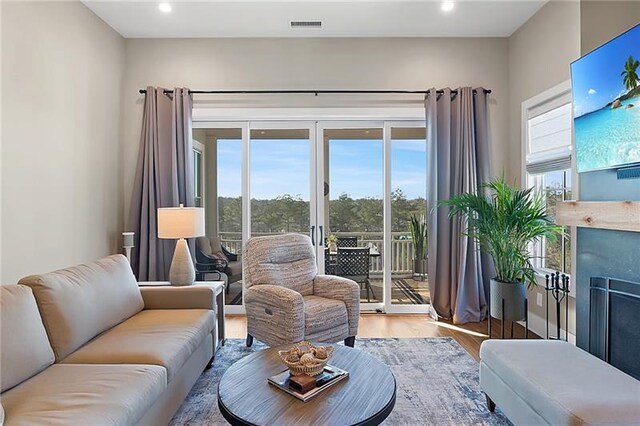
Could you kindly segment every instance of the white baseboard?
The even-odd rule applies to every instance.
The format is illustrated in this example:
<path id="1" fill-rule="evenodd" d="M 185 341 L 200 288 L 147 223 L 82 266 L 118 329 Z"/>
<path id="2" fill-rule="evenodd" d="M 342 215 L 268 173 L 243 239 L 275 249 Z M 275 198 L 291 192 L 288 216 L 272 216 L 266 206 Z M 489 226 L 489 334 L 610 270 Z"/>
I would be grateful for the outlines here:
<path id="1" fill-rule="evenodd" d="M 529 326 L 529 330 L 536 334 L 544 339 L 546 336 L 546 320 L 543 318 L 530 312 L 528 318 Z M 574 345 L 576 341 L 575 335 L 569 332 L 568 337 L 568 341 Z M 552 330 L 550 326 L 550 334 L 553 336 L 555 333 L 555 326 Z M 524 328 L 524 322 L 519 322 Z M 564 329 L 562 329 L 562 336 L 564 336 Z"/>

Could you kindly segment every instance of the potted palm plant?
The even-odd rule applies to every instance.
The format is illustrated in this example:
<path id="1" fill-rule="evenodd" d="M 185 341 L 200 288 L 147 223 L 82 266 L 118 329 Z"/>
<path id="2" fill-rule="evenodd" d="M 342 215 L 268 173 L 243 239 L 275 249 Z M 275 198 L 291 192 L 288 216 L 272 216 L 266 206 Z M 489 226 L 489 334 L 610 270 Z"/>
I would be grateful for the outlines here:
<path id="1" fill-rule="evenodd" d="M 414 251 L 413 268 L 414 274 L 424 276 L 427 272 L 427 225 L 424 215 L 414 215 L 411 216 L 410 229 Z"/>
<path id="2" fill-rule="evenodd" d="M 490 195 L 468 193 L 464 193 L 438 204 L 450 206 L 449 217 L 460 217 L 464 218 L 465 234 L 475 239 L 483 250 L 492 257 L 495 268 L 495 275 L 490 284 L 490 304 L 491 316 L 510 321 L 518 321 L 525 318 L 526 285 L 531 286 L 535 285 L 535 272 L 531 261 L 533 257 L 529 251 L 529 244 L 535 240 L 545 237 L 552 240 L 563 233 L 562 228 L 553 224 L 548 215 L 542 195 L 531 188 L 523 190 L 507 185 L 501 177 L 485 184 L 482 187 L 489 190 Z M 502 307 L 502 300 L 504 300 L 504 313 Z"/>

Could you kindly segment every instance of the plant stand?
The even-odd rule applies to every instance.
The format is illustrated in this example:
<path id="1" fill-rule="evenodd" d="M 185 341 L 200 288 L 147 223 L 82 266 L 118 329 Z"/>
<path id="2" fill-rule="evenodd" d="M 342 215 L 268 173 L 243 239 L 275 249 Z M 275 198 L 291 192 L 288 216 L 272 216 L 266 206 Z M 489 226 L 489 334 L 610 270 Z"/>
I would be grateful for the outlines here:
<path id="1" fill-rule="evenodd" d="M 504 317 L 505 307 L 505 299 L 501 299 L 502 304 L 501 309 L 501 339 L 505 339 L 505 321 Z M 525 315 L 524 319 L 525 323 L 525 339 L 528 339 L 529 334 L 528 323 L 528 300 L 529 299 L 525 298 L 524 305 L 524 309 Z M 488 333 L 489 339 L 491 339 L 492 323 L 491 319 L 492 319 L 490 306 L 488 306 Z M 510 321 L 510 338 L 513 338 L 513 331 L 514 321 Z"/>

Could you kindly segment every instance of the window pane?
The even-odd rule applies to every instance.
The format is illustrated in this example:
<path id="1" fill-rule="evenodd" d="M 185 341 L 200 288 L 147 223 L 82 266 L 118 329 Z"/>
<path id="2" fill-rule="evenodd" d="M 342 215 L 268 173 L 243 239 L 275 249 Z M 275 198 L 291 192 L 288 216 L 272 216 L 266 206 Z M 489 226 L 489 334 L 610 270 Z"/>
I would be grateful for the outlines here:
<path id="1" fill-rule="evenodd" d="M 241 251 L 242 229 L 241 169 L 242 163 L 242 142 L 239 128 L 237 138 L 226 138 L 217 139 L 217 153 L 218 223 L 220 238 L 235 252 Z"/>
<path id="2" fill-rule="evenodd" d="M 193 156 L 194 178 L 194 203 L 196 207 L 202 207 L 202 153 L 196 150 L 193 150 Z"/>
<path id="3" fill-rule="evenodd" d="M 557 204 L 571 198 L 571 170 L 556 170 L 536 175 L 529 175 L 529 184 L 536 187 L 542 194 L 547 208 L 547 212 L 552 220 L 555 220 Z M 570 236 L 564 237 L 560 236 L 553 240 L 547 239 L 532 245 L 532 255 L 539 257 L 533 262 L 537 267 L 559 271 L 566 273 L 570 273 L 570 259 L 571 255 L 570 246 Z"/>
<path id="4" fill-rule="evenodd" d="M 268 235 L 293 232 L 309 235 L 310 223 L 310 162 L 311 144 L 308 129 L 251 129 L 250 150 L 251 223 L 251 236 Z"/>
<path id="5" fill-rule="evenodd" d="M 384 191 L 383 168 L 383 131 L 379 127 L 368 129 L 325 129 L 324 136 L 326 190 L 325 195 L 325 215 L 324 222 L 326 234 L 336 245 L 335 249 L 329 247 L 325 253 L 325 272 L 345 276 L 358 282 L 361 288 L 361 303 L 383 302 L 383 197 Z M 358 262 L 365 270 L 355 276 L 347 256 L 340 258 L 337 249 L 346 250 L 349 248 L 369 248 L 368 269 Z"/>
<path id="6" fill-rule="evenodd" d="M 221 128 L 219 129 L 207 129 L 207 141 L 206 158 L 207 164 L 211 164 L 212 173 L 207 173 L 206 191 L 211 197 L 206 199 L 207 233 L 211 236 L 219 236 L 222 249 L 230 253 L 228 267 L 224 269 L 228 277 L 228 287 L 226 291 L 225 304 L 230 305 L 242 305 L 242 280 L 241 261 L 233 255 L 241 253 L 242 245 L 242 190 L 241 186 L 242 176 L 242 130 L 238 128 Z"/>
<path id="7" fill-rule="evenodd" d="M 426 220 L 427 203 L 426 199 L 427 163 L 426 150 L 427 146 L 425 128 L 391 128 L 391 187 L 392 191 L 391 206 L 392 235 L 391 248 L 391 304 L 429 304 L 429 295 L 426 266 L 427 258 L 426 242 L 416 250 L 411 230 L 412 218 L 416 218 L 420 224 Z"/>

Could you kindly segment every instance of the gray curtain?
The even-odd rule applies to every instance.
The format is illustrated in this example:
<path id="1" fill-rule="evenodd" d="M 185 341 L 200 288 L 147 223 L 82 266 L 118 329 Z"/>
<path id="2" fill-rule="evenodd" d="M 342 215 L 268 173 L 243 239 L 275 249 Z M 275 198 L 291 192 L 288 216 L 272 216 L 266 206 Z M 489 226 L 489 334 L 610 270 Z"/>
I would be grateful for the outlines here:
<path id="1" fill-rule="evenodd" d="M 439 316 L 452 319 L 455 324 L 481 321 L 486 317 L 489 284 L 492 268 L 489 258 L 480 252 L 474 240 L 463 235 L 464 219 L 448 219 L 449 209 L 445 207 L 433 208 L 439 201 L 464 192 L 477 192 L 481 190 L 480 185 L 491 178 L 487 104 L 487 95 L 479 88 L 475 96 L 471 87 L 457 89 L 457 94 L 452 95 L 450 88 L 444 89 L 444 94 L 438 95 L 435 89 L 430 90 L 425 98 L 428 151 L 428 200 L 430 207 L 428 217 L 428 266 L 430 294 L 433 308 Z"/>
<path id="2" fill-rule="evenodd" d="M 162 281 L 167 279 L 176 241 L 168 240 L 157 239 L 157 207 L 176 207 L 181 203 L 187 206 L 193 206 L 193 165 L 191 132 L 192 112 L 192 100 L 188 89 L 176 88 L 172 95 L 166 95 L 163 88 L 147 87 L 137 165 L 128 222 L 128 230 L 135 233 L 135 246 L 132 252 L 132 265 L 134 272 L 140 281 Z M 192 240 L 190 252 L 194 253 Z"/>

